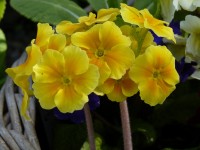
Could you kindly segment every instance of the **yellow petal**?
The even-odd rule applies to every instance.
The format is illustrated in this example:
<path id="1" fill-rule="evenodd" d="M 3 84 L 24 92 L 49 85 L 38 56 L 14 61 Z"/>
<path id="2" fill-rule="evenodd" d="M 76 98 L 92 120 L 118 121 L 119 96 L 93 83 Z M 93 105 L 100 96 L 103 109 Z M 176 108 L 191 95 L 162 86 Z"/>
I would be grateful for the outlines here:
<path id="1" fill-rule="evenodd" d="M 53 50 L 47 50 L 44 54 L 42 59 L 41 60 L 38 64 L 34 66 L 33 71 L 34 71 L 33 78 L 34 82 L 49 83 L 51 83 L 59 80 L 60 79 L 62 74 L 64 74 L 64 63 L 65 63 L 63 55 L 57 51 Z"/>
<path id="2" fill-rule="evenodd" d="M 94 13 L 90 12 L 89 15 L 90 16 L 83 16 L 78 19 L 79 22 L 82 23 L 83 23 L 89 26 L 95 23 L 96 19 L 96 15 Z"/>
<path id="3" fill-rule="evenodd" d="M 68 46 L 63 50 L 62 54 L 64 55 L 65 61 L 65 73 L 70 76 L 73 75 L 78 75 L 83 73 L 87 71 L 89 66 L 89 59 L 85 51 L 82 50 L 78 47 L 74 46 Z"/>
<path id="4" fill-rule="evenodd" d="M 127 99 L 127 97 L 123 95 L 122 90 L 119 84 L 115 84 L 114 89 L 111 91 L 113 92 L 111 92 L 107 94 L 106 94 L 109 100 L 117 102 L 121 102 Z"/>
<path id="5" fill-rule="evenodd" d="M 135 8 L 122 3 L 121 4 L 121 11 L 120 9 L 121 15 L 124 21 L 132 24 L 138 25 L 140 27 L 144 27 L 144 20 L 142 16 L 139 11 Z"/>
<path id="6" fill-rule="evenodd" d="M 75 32 L 82 30 L 85 26 L 84 24 L 77 23 L 73 23 L 69 21 L 61 21 L 56 27 L 56 32 L 59 33 L 64 34 L 71 35 Z"/>
<path id="7" fill-rule="evenodd" d="M 99 39 L 99 29 L 101 25 L 96 25 L 94 26 L 87 31 L 85 32 L 79 32 L 75 33 L 71 36 L 71 40 L 72 44 L 73 44 L 79 47 L 84 49 L 91 50 L 95 51 L 97 49 L 100 42 Z"/>
<path id="8" fill-rule="evenodd" d="M 179 74 L 177 72 L 175 68 L 175 59 L 173 58 L 170 63 L 171 64 L 169 64 L 165 67 L 166 68 L 162 70 L 161 75 L 163 79 L 166 83 L 170 85 L 174 85 L 178 83 L 179 81 Z"/>
<path id="9" fill-rule="evenodd" d="M 56 107 L 54 100 L 54 98 L 59 89 L 61 85 L 62 84 L 58 82 L 48 83 L 44 83 L 36 82 L 34 83 L 33 84 L 34 94 L 37 99 L 38 99 L 40 104 L 42 108 L 47 109 L 52 109 L 52 108 Z"/>
<path id="10" fill-rule="evenodd" d="M 102 25 L 99 32 L 99 36 L 101 43 L 102 44 L 98 47 L 101 49 L 108 50 L 115 46 L 116 45 L 121 44 L 119 45 L 130 46 L 131 42 L 129 38 L 123 35 L 122 34 L 122 33 L 120 29 L 116 24 L 115 26 L 115 23 L 108 21 L 103 24 Z"/>
<path id="11" fill-rule="evenodd" d="M 60 51 L 63 50 L 66 45 L 66 37 L 64 35 L 60 34 L 57 34 L 53 35 L 50 37 L 48 45 L 48 49 L 52 49 Z"/>
<path id="12" fill-rule="evenodd" d="M 49 39 L 52 34 L 53 36 L 54 31 L 51 26 L 47 23 L 38 23 L 37 28 L 37 35 L 35 40 L 35 44 L 39 46 L 40 47 L 41 47 L 47 44 Z"/>
<path id="13" fill-rule="evenodd" d="M 160 20 L 157 19 L 152 16 L 147 9 L 143 9 L 145 10 L 141 10 L 140 12 L 144 18 L 144 27 L 150 29 L 157 35 L 161 37 L 164 37 L 170 40 L 174 40 L 172 41 L 176 42 L 172 28 L 166 26 L 165 24 L 169 24 L 167 22 Z"/>
<path id="14" fill-rule="evenodd" d="M 90 61 L 90 63 L 96 65 L 99 69 L 100 76 L 99 81 L 99 85 L 103 84 L 105 80 L 107 80 L 109 77 L 111 73 L 111 71 L 109 67 L 106 62 L 105 62 L 103 58 L 98 59 L 97 57 L 93 57 Z"/>
<path id="15" fill-rule="evenodd" d="M 148 79 L 145 81 L 140 83 L 138 86 L 140 92 L 140 96 L 143 101 L 144 99 L 144 102 L 152 106 L 154 106 L 158 104 L 162 104 L 163 102 L 169 94 L 167 93 L 163 93 L 160 86 L 158 85 L 156 80 L 152 79 Z"/>
<path id="16" fill-rule="evenodd" d="M 146 55 L 149 55 L 150 58 L 150 54 L 153 59 L 152 61 L 153 63 L 154 68 L 157 69 L 165 68 L 171 61 L 174 61 L 171 59 L 174 59 L 172 53 L 164 46 L 157 46 L 151 45 L 153 46 L 149 46 L 146 50 Z"/>
<path id="17" fill-rule="evenodd" d="M 121 81 L 121 87 L 123 95 L 126 95 L 124 96 L 128 97 L 132 96 L 138 92 L 138 85 L 130 79 L 128 78 L 124 79 Z"/>
<path id="18" fill-rule="evenodd" d="M 97 87 L 99 79 L 99 72 L 97 66 L 91 64 L 86 72 L 73 78 L 73 84 L 75 89 L 78 93 L 82 93 L 86 95 L 87 95 L 94 91 L 93 90 Z"/>
<path id="19" fill-rule="evenodd" d="M 96 22 L 102 22 L 109 21 L 113 21 L 117 18 L 116 17 L 119 13 L 119 9 L 117 8 L 109 8 L 107 9 L 100 9 L 97 13 L 97 18 Z"/>
<path id="20" fill-rule="evenodd" d="M 122 45 L 118 45 L 114 47 L 109 51 L 105 54 L 105 60 L 111 70 L 111 75 L 110 77 L 114 79 L 119 79 L 124 75 L 126 71 L 133 63 L 135 57 L 133 51 L 129 48 Z"/>
<path id="21" fill-rule="evenodd" d="M 110 78 L 106 80 L 102 85 L 98 87 L 100 91 L 101 91 L 105 94 L 107 94 L 111 92 L 114 88 L 114 87 L 116 80 Z"/>
<path id="22" fill-rule="evenodd" d="M 88 102 L 88 97 L 85 95 L 81 95 L 83 94 L 78 93 L 74 90 L 72 86 L 66 86 L 62 89 L 60 89 L 56 95 L 54 100 L 57 107 L 58 107 L 59 111 L 61 111 L 63 113 L 69 112 L 71 113 L 75 111 L 75 110 L 79 110 L 82 109 L 85 103 Z"/>

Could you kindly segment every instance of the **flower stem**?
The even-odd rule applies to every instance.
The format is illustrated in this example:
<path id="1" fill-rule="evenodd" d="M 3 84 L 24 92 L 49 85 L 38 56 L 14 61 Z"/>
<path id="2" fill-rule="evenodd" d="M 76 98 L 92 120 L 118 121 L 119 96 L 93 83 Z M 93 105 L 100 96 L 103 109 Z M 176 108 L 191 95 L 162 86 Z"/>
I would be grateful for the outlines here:
<path id="1" fill-rule="evenodd" d="M 84 107 L 84 110 L 86 121 L 87 130 L 89 143 L 90 147 L 90 150 L 95 150 L 96 148 L 95 143 L 95 139 L 93 125 L 92 119 L 89 106 L 87 102 Z"/>
<path id="2" fill-rule="evenodd" d="M 120 102 L 119 106 L 120 105 L 121 120 L 122 126 L 123 138 L 124 146 L 124 150 L 133 150 L 132 143 L 131 129 L 130 127 L 129 114 L 128 110 L 127 101 L 125 100 L 126 101 Z"/>

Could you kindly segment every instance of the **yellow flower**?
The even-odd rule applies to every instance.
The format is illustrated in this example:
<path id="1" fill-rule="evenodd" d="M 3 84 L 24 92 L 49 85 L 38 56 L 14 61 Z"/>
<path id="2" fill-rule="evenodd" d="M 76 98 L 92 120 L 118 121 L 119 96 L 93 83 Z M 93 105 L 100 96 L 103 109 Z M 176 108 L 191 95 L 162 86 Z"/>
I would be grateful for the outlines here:
<path id="1" fill-rule="evenodd" d="M 79 21 L 80 23 L 84 23 L 89 26 L 94 24 L 97 23 L 102 23 L 108 21 L 113 21 L 117 18 L 116 17 L 119 13 L 119 9 L 115 8 L 110 8 L 108 9 L 100 9 L 97 13 L 97 18 L 96 15 L 93 13 L 91 12 L 90 11 L 89 16 L 84 16 L 79 18 Z"/>
<path id="2" fill-rule="evenodd" d="M 151 45 L 155 45 L 153 36 L 148 30 L 144 28 L 134 27 L 128 25 L 124 25 L 121 27 L 120 28 L 123 34 L 129 37 L 130 37 L 131 41 L 132 41 L 131 48 L 134 52 L 136 56 L 136 57 L 141 54 L 145 52 L 146 48 L 150 46 Z"/>
<path id="3" fill-rule="evenodd" d="M 98 84 L 99 74 L 98 69 L 95 65 L 89 64 L 89 60 L 86 52 L 77 47 L 73 46 L 68 46 L 61 53 L 57 51 L 53 50 L 46 50 L 40 62 L 34 66 L 33 71 L 34 72 L 32 77 L 34 82 L 33 85 L 34 94 L 39 101 L 42 108 L 47 109 L 51 109 L 57 107 L 60 111 L 64 113 L 82 109 L 85 103 L 88 102 L 88 95 L 95 89 Z"/>
<path id="4" fill-rule="evenodd" d="M 90 59 L 90 63 L 97 65 L 99 67 L 100 75 L 100 84 L 102 84 L 107 78 L 119 79 L 123 76 L 128 68 L 132 65 L 133 61 L 134 55 L 133 51 L 129 48 L 131 42 L 129 38 L 123 35 L 119 27 L 114 24 L 113 22 L 107 21 L 106 23 L 100 24 L 95 25 L 87 31 L 83 32 L 78 32 L 72 35 L 71 39 L 72 43 L 73 44 L 81 48 L 86 51 Z"/>
<path id="5" fill-rule="evenodd" d="M 76 32 L 81 31 L 87 30 L 88 28 L 96 23 L 102 23 L 108 21 L 112 21 L 116 19 L 116 17 L 119 13 L 119 9 L 115 8 L 110 8 L 108 9 L 100 9 L 97 13 L 97 17 L 94 13 L 90 12 L 88 16 L 83 16 L 78 19 L 79 22 L 77 23 L 73 23 L 69 21 L 61 21 L 56 27 L 56 29 L 57 33 L 61 33 L 67 35 L 71 35 Z"/>
<path id="6" fill-rule="evenodd" d="M 67 35 L 71 35 L 75 32 L 79 31 L 83 31 L 86 26 L 84 23 L 73 23 L 69 21 L 61 21 L 60 23 L 56 25 L 56 32 L 59 33 Z"/>
<path id="7" fill-rule="evenodd" d="M 33 43 L 39 46 L 42 52 L 43 51 L 46 49 L 47 49 L 47 44 L 48 46 L 49 38 L 52 37 L 50 36 L 54 34 L 54 31 L 51 26 L 47 23 L 38 23 L 37 26 L 37 32 L 36 39 L 33 39 L 31 43 Z"/>
<path id="8" fill-rule="evenodd" d="M 28 55 L 26 60 L 25 63 L 22 64 L 16 67 L 11 68 L 7 68 L 6 71 L 9 76 L 13 79 L 14 83 L 22 89 L 22 92 L 24 96 L 22 101 L 21 112 L 22 116 L 24 116 L 27 118 L 29 117 L 26 115 L 26 111 L 28 106 L 29 100 L 29 95 L 31 94 L 30 85 L 29 79 L 31 75 L 33 70 L 32 70 L 34 65 L 39 62 L 40 58 L 41 58 L 42 54 L 38 46 L 33 44 L 31 44 L 33 45 L 26 48 L 27 55 Z"/>
<path id="9" fill-rule="evenodd" d="M 129 76 L 128 71 L 126 73 L 121 79 L 117 80 L 110 78 L 105 81 L 104 84 L 99 87 L 99 88 L 103 93 L 107 95 L 108 99 L 112 101 L 121 102 L 127 99 L 127 97 L 131 97 L 132 96 L 138 92 L 137 84 L 133 81 L 131 80 Z"/>
<path id="10" fill-rule="evenodd" d="M 174 34 L 172 28 L 165 26 L 169 24 L 168 23 L 164 21 L 154 18 L 147 9 L 140 10 L 140 11 L 135 8 L 134 8 L 122 3 L 121 6 L 121 11 L 120 9 L 121 15 L 124 21 L 129 23 L 137 25 L 141 28 L 146 28 L 151 30 L 157 35 L 161 37 L 164 37 L 175 42 Z"/>
<path id="11" fill-rule="evenodd" d="M 130 70 L 129 74 L 131 79 L 138 84 L 138 88 L 140 92 L 140 96 L 142 100 L 146 103 L 152 106 L 156 105 L 157 104 L 162 104 L 166 98 L 170 95 L 175 88 L 175 86 L 179 81 L 179 76 L 175 68 L 175 59 L 169 50 L 164 46 L 151 46 L 149 47 L 148 47 L 144 54 L 140 55 L 136 58 L 134 63 Z"/>

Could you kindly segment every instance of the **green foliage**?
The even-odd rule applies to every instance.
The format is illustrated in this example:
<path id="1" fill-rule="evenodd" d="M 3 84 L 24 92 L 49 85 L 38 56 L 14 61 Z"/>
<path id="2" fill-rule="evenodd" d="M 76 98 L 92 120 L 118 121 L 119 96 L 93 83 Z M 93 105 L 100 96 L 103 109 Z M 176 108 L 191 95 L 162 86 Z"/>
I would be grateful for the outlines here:
<path id="1" fill-rule="evenodd" d="M 5 36 L 2 30 L 0 28 L 0 87 L 2 85 L 5 79 L 3 76 L 4 76 L 5 64 L 5 58 L 7 47 Z"/>
<path id="2" fill-rule="evenodd" d="M 0 0 L 0 22 L 3 17 L 5 11 L 6 5 L 6 0 Z"/>
<path id="3" fill-rule="evenodd" d="M 102 143 L 102 139 L 98 136 L 96 137 L 95 138 L 95 142 L 96 150 L 101 150 L 102 148 L 101 147 Z M 88 141 L 84 142 L 83 146 L 82 146 L 81 150 L 90 150 L 90 146 Z"/>
<path id="4" fill-rule="evenodd" d="M 11 6 L 15 9 L 21 14 L 34 21 L 39 22 L 46 22 L 54 25 L 59 23 L 60 21 L 65 20 L 69 20 L 73 22 L 77 22 L 77 20 L 80 16 L 85 15 L 86 15 L 86 12 L 80 7 L 75 3 L 69 0 L 24 0 L 11 0 Z"/>
<path id="5" fill-rule="evenodd" d="M 108 4 L 107 0 L 87 0 L 90 5 L 91 5 L 93 9 L 97 11 L 102 8 L 108 8 L 109 7 Z"/>
<path id="6" fill-rule="evenodd" d="M 160 12 L 160 4 L 159 0 L 135 0 L 134 4 L 133 5 L 134 7 L 140 10 L 143 9 L 147 8 L 151 13 L 152 14 L 155 16 L 158 16 Z"/>
<path id="7" fill-rule="evenodd" d="M 120 3 L 124 2 L 122 1 L 124 0 L 113 0 L 115 1 L 111 0 L 108 0 L 108 3 L 109 7 L 118 8 L 120 8 Z"/>
<path id="8" fill-rule="evenodd" d="M 65 149 L 73 150 L 80 149 L 82 146 L 84 142 L 87 138 L 86 128 L 85 124 L 69 124 L 65 123 L 57 122 L 55 126 L 54 139 L 54 149 L 59 150 L 67 150 Z"/>

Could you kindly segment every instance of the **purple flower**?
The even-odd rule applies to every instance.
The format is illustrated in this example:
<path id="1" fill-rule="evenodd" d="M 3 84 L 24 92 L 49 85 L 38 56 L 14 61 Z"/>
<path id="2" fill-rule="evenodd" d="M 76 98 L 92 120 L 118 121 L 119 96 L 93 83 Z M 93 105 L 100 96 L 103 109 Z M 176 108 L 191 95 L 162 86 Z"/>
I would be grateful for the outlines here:
<path id="1" fill-rule="evenodd" d="M 176 61 L 176 69 L 179 74 L 180 78 L 180 82 L 185 82 L 190 75 L 194 73 L 195 69 L 193 66 L 197 65 L 196 62 L 186 63 L 185 61 L 185 57 L 184 57 L 179 61 L 181 62 Z"/>
<path id="2" fill-rule="evenodd" d="M 74 111 L 73 113 L 61 113 L 56 107 L 54 110 L 54 114 L 56 117 L 57 118 L 60 120 L 66 120 L 72 123 L 83 123 L 85 121 L 85 117 L 83 109 L 81 110 Z M 100 106 L 100 98 L 96 95 L 93 93 L 92 92 L 89 96 L 89 101 L 88 103 L 91 111 L 95 110 L 96 108 Z"/>

